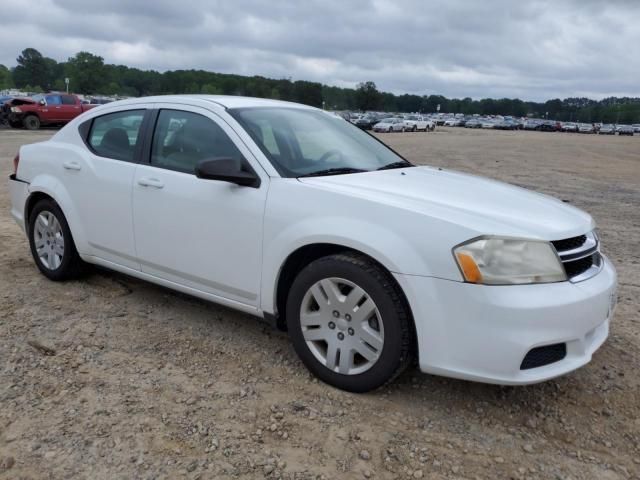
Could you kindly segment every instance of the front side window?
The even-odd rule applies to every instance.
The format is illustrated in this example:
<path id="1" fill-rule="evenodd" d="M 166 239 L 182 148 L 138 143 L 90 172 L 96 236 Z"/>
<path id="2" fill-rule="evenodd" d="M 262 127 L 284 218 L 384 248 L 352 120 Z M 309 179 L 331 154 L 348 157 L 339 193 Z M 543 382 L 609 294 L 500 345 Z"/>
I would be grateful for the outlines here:
<path id="1" fill-rule="evenodd" d="M 89 134 L 88 142 L 92 149 L 97 155 L 109 158 L 131 162 L 134 161 L 134 154 L 138 141 L 140 128 L 145 114 L 145 110 L 131 110 L 127 111 L 112 113 L 97 117 L 93 120 Z"/>
<path id="2" fill-rule="evenodd" d="M 317 110 L 284 107 L 257 107 L 234 109 L 228 111 L 245 129 L 281 175 L 289 178 L 328 172 L 327 174 L 350 173 L 375 170 L 390 165 L 412 166 L 379 141 L 348 122 Z M 389 123 L 401 122 L 401 120 L 384 120 Z"/>
<path id="3" fill-rule="evenodd" d="M 196 166 L 200 161 L 221 158 L 231 158 L 242 161 L 243 157 L 234 143 L 221 128 L 212 120 L 202 115 L 191 112 L 165 109 L 160 111 L 156 124 L 152 145 L 151 164 L 158 167 L 193 174 Z"/>
<path id="4" fill-rule="evenodd" d="M 59 95 L 48 95 L 45 97 L 47 105 L 61 105 L 62 103 L 61 96 Z"/>

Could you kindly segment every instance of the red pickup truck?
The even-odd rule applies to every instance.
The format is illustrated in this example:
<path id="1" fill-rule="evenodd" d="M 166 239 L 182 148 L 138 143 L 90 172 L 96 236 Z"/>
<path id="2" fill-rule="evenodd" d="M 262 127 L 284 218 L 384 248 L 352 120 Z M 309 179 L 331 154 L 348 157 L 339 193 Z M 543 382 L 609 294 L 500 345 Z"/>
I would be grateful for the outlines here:
<path id="1" fill-rule="evenodd" d="M 69 94 L 52 93 L 34 95 L 30 98 L 17 98 L 12 100 L 5 104 L 3 108 L 8 109 L 7 116 L 9 125 L 15 128 L 23 127 L 29 130 L 36 130 L 42 125 L 62 125 L 67 123 L 82 113 L 96 106 L 97 105 L 83 104 L 77 96 Z"/>

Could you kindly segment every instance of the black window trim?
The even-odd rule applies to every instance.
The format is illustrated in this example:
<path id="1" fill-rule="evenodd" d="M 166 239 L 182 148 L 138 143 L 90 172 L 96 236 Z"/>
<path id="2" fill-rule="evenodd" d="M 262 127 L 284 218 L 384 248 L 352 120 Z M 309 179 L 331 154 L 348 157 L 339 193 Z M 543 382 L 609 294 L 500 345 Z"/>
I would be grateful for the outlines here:
<path id="1" fill-rule="evenodd" d="M 146 141 L 146 134 L 151 115 L 152 109 L 144 107 L 138 107 L 136 108 L 130 108 L 108 112 L 94 117 L 82 123 L 78 127 L 78 132 L 85 145 L 89 151 L 98 157 L 120 162 L 136 164 L 143 163 L 143 145 Z M 94 149 L 89 140 L 94 121 L 105 116 L 115 114 L 135 111 L 144 111 L 143 119 L 138 132 L 138 140 L 134 150 L 133 159 L 130 161 L 109 157 L 102 155 Z"/>

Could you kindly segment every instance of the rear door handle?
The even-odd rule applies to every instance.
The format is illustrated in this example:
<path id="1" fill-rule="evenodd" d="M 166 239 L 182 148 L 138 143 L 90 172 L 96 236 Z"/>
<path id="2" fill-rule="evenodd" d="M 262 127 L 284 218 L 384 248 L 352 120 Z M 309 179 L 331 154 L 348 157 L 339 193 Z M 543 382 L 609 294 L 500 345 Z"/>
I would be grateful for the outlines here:
<path id="1" fill-rule="evenodd" d="M 160 189 L 164 187 L 164 183 L 159 180 L 155 178 L 141 178 L 137 181 L 140 186 L 149 187 Z"/>
<path id="2" fill-rule="evenodd" d="M 74 170 L 78 171 L 81 170 L 81 167 L 79 163 L 71 161 L 69 161 L 63 163 L 63 167 L 68 170 Z"/>

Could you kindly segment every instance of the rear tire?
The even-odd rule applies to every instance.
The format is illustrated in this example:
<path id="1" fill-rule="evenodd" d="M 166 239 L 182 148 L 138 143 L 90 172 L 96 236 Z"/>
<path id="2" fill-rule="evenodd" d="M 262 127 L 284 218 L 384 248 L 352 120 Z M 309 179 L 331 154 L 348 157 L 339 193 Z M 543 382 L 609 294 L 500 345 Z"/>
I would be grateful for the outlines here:
<path id="1" fill-rule="evenodd" d="M 56 202 L 50 199 L 44 199 L 37 202 L 29 215 L 29 240 L 31 252 L 35 262 L 41 273 L 51 280 L 56 281 L 61 281 L 78 277 L 85 271 L 85 264 L 80 257 L 76 249 L 72 235 L 64 214 Z"/>
<path id="2" fill-rule="evenodd" d="M 38 130 L 40 127 L 41 123 L 38 117 L 34 115 L 27 115 L 23 120 L 23 126 L 28 130 Z"/>
<path id="3" fill-rule="evenodd" d="M 393 380 L 412 362 L 414 338 L 409 307 L 399 287 L 388 273 L 380 266 L 363 255 L 354 253 L 342 253 L 321 258 L 311 263 L 300 272 L 292 285 L 287 299 L 286 314 L 289 335 L 296 351 L 302 361 L 313 374 L 323 381 L 340 389 L 355 392 L 366 392 L 377 388 Z"/>

